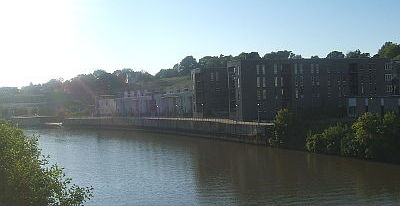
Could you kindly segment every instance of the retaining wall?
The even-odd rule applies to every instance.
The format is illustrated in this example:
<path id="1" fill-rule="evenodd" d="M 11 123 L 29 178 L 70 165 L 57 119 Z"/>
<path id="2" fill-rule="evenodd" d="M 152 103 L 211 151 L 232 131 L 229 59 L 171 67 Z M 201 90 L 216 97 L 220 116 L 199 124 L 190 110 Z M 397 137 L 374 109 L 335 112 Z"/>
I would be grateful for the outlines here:
<path id="1" fill-rule="evenodd" d="M 103 128 L 120 129 L 118 128 L 127 129 L 146 129 L 157 132 L 164 132 L 184 134 L 186 135 L 220 139 L 234 141 L 257 144 L 265 144 L 271 129 L 271 125 L 244 124 L 201 120 L 173 119 L 142 118 L 116 117 L 107 117 L 109 118 L 100 117 L 98 118 L 68 118 L 64 120 L 63 125 L 67 127 Z"/>

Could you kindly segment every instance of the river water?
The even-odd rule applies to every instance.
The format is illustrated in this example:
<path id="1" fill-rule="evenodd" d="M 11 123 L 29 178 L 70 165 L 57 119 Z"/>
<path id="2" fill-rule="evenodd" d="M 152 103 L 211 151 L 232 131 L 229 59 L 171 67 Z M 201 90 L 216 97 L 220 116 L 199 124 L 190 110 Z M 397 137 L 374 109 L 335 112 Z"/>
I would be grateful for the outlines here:
<path id="1" fill-rule="evenodd" d="M 400 165 L 394 165 L 332 156 L 320 155 L 253 145 L 174 135 L 137 131 L 96 130 L 39 129 L 41 130 L 24 130 L 28 135 L 39 134 L 39 146 L 45 154 L 50 154 L 52 162 L 56 162 L 65 169 L 67 176 L 72 177 L 73 182 L 81 186 L 94 186 L 94 197 L 85 204 L 102 206 L 121 205 L 308 205 L 312 204 L 327 205 L 400 205 Z"/>

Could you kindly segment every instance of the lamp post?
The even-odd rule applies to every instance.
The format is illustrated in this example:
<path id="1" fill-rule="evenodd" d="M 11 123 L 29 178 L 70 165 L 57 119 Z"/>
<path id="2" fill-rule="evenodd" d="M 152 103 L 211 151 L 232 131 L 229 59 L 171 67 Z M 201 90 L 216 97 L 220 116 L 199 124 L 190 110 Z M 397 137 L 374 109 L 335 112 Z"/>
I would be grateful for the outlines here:
<path id="1" fill-rule="evenodd" d="M 156 107 L 157 116 L 159 119 L 159 106 L 157 104 Z"/>
<path id="2" fill-rule="evenodd" d="M 257 103 L 257 110 L 258 120 L 258 124 L 260 121 L 260 110 L 259 109 L 260 105 L 261 104 Z"/>
<path id="3" fill-rule="evenodd" d="M 204 120 L 204 105 L 205 104 L 201 103 L 202 111 L 202 117 Z"/>

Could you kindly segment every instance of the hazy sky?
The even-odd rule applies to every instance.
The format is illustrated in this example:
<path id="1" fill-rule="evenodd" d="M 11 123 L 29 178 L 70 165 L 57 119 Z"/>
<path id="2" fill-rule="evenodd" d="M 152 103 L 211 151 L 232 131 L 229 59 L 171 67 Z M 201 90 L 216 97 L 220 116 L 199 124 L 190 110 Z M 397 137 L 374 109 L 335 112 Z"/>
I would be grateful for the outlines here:
<path id="1" fill-rule="evenodd" d="M 123 68 L 131 68 L 135 70 L 145 70 L 153 74 L 162 68 L 170 68 L 187 55 L 192 55 L 197 59 L 207 55 L 237 55 L 241 52 L 257 51 L 263 56 L 266 52 L 287 49 L 306 57 L 317 55 L 324 57 L 332 50 L 339 50 L 345 52 L 356 49 L 374 54 L 385 41 L 400 42 L 400 0 L 337 0 L 323 1 L 319 0 L 255 1 L 244 1 L 201 0 L 196 1 L 150 0 L 137 1 L 128 0 L 0 0 L 0 86 L 22 86 L 31 83 L 43 83 L 53 78 L 61 78 L 68 79 L 82 73 L 89 73 L 96 69 L 104 69 L 109 72 Z"/>

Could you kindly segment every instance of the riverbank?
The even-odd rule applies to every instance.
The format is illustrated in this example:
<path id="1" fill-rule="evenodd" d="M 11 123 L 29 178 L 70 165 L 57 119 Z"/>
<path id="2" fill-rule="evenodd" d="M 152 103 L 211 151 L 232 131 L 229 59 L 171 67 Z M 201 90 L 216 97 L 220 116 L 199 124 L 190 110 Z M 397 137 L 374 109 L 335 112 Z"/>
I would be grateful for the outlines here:
<path id="1" fill-rule="evenodd" d="M 120 129 L 139 129 L 150 130 L 154 132 L 165 133 L 169 133 L 207 138 L 246 143 L 266 145 L 268 135 L 272 127 L 272 123 L 241 122 L 223 119 L 207 119 L 185 118 L 144 118 L 122 117 L 91 117 L 89 118 L 68 118 L 63 121 L 63 126 L 71 128 L 97 128 Z"/>
<path id="2" fill-rule="evenodd" d="M 51 124 L 50 122 L 54 121 L 61 122 L 64 127 L 73 128 L 93 128 L 135 130 L 141 129 L 161 133 L 166 133 L 184 135 L 230 141 L 246 143 L 263 145 L 267 144 L 267 140 L 274 124 L 270 123 L 244 122 L 225 119 L 211 119 L 189 118 L 166 118 L 144 117 L 140 118 L 136 117 L 92 117 L 70 118 L 60 119 L 44 117 L 13 117 L 12 122 L 22 127 L 42 127 L 51 125 L 55 125 L 59 126 L 61 124 Z"/>

